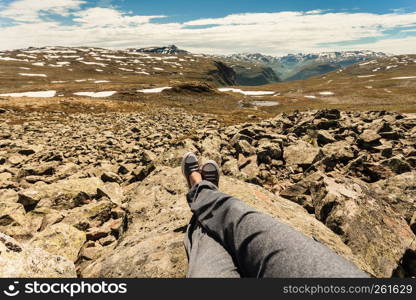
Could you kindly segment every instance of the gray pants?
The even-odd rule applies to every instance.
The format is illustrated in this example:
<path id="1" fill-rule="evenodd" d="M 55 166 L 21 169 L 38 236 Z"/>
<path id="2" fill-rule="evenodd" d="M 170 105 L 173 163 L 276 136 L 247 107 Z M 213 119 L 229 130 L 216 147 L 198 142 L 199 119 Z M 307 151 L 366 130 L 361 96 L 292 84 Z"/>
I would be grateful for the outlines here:
<path id="1" fill-rule="evenodd" d="M 185 246 L 189 261 L 188 278 L 232 278 L 245 277 L 268 278 L 314 278 L 318 277 L 329 278 L 365 278 L 369 276 L 354 265 L 338 255 L 327 247 L 295 230 L 288 225 L 278 222 L 270 216 L 258 212 L 241 201 L 218 191 L 217 187 L 209 182 L 204 181 L 191 189 L 187 196 L 188 202 L 194 215 L 188 228 L 185 240 Z"/>

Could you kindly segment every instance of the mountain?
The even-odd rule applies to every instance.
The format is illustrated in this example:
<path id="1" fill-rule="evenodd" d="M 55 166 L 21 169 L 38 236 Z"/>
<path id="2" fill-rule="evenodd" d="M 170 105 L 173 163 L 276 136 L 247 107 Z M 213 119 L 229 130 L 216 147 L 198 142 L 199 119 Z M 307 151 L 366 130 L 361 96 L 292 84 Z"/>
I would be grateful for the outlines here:
<path id="1" fill-rule="evenodd" d="M 279 82 L 280 78 L 276 74 L 271 68 L 263 66 L 258 66 L 253 64 L 249 65 L 243 65 L 231 65 L 232 68 L 236 74 L 236 84 L 243 86 L 256 86 L 263 85 L 271 83 Z"/>
<path id="2" fill-rule="evenodd" d="M 324 74 L 336 70 L 340 68 L 340 65 L 336 64 L 321 64 L 317 63 L 315 64 L 308 65 L 304 67 L 303 67 L 290 77 L 286 78 L 285 82 L 286 81 L 302 80 L 307 79 L 311 77 Z"/>
<path id="3" fill-rule="evenodd" d="M 133 48 L 127 49 L 131 52 L 151 53 L 164 54 L 171 54 L 175 55 L 180 54 L 190 54 L 188 51 L 180 49 L 177 46 L 173 45 L 168 45 L 170 46 L 153 47 L 141 48 L 137 49 Z"/>
<path id="4" fill-rule="evenodd" d="M 363 50 L 363 51 L 326 52 L 314 54 L 291 54 L 280 57 L 276 57 L 257 53 L 237 54 L 226 56 L 225 58 L 232 61 L 251 63 L 268 67 L 272 69 L 277 75 L 281 79 L 285 81 L 304 79 L 317 75 L 323 74 L 340 68 L 371 59 L 387 57 L 386 53 Z"/>

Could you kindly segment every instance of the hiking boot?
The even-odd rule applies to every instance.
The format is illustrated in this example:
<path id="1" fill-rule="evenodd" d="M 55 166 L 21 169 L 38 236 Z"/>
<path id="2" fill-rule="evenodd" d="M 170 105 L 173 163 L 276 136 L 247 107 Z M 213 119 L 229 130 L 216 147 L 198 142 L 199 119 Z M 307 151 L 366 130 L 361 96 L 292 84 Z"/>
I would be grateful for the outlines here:
<path id="1" fill-rule="evenodd" d="M 190 179 L 190 175 L 194 172 L 200 172 L 198 159 L 194 153 L 190 152 L 184 155 L 182 161 L 182 172 L 188 184 L 188 187 L 191 188 L 192 186 Z"/>
<path id="2" fill-rule="evenodd" d="M 202 178 L 207 181 L 211 182 L 213 184 L 218 187 L 219 185 L 220 173 L 220 169 L 218 165 L 215 161 L 211 160 L 210 160 L 203 165 L 201 169 Z"/>

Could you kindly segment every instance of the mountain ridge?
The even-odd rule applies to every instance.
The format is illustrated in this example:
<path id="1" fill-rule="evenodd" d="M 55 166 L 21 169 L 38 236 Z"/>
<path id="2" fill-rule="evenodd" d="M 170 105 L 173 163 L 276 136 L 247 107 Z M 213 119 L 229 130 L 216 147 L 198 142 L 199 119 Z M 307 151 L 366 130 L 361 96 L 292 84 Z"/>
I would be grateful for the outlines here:
<path id="1" fill-rule="evenodd" d="M 225 59 L 233 61 L 241 61 L 263 65 L 269 67 L 284 81 L 296 80 L 301 79 L 306 79 L 312 76 L 326 73 L 335 70 L 360 62 L 376 58 L 382 58 L 390 56 L 389 54 L 367 50 L 361 50 L 357 51 L 343 51 L 327 52 L 303 54 L 304 53 L 290 54 L 283 56 L 276 56 L 264 55 L 260 53 L 243 53 L 224 56 Z M 304 69 L 307 68 L 311 69 L 315 66 L 319 66 L 326 71 L 319 71 L 319 69 L 311 72 L 313 75 L 309 76 L 301 75 L 296 76 L 299 73 L 305 73 Z M 322 68 L 325 64 L 327 67 Z"/>

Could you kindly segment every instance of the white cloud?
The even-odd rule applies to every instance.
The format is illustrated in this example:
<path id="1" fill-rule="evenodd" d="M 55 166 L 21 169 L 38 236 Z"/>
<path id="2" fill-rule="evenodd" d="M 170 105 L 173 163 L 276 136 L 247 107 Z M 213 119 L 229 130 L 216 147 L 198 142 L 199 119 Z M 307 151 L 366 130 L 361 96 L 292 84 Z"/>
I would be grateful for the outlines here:
<path id="1" fill-rule="evenodd" d="M 37 22 L 41 21 L 40 16 L 44 13 L 49 13 L 56 14 L 64 16 L 68 16 L 70 11 L 79 9 L 81 5 L 86 2 L 83 0 L 19 0 L 13 2 L 7 6 L 4 10 L 0 11 L 0 17 L 10 18 L 16 21 L 31 22 Z"/>
<path id="2" fill-rule="evenodd" d="M 387 14 L 357 13 L 336 13 L 324 11 L 260 13 L 232 14 L 222 18 L 200 19 L 182 23 L 169 23 L 165 24 L 151 23 L 154 18 L 161 18 L 165 16 L 146 16 L 129 14 L 112 7 L 103 8 L 99 7 L 80 10 L 83 0 L 17 0 L 0 12 L 0 17 L 8 16 L 18 21 L 32 21 L 30 24 L 21 22 L 16 25 L 1 28 L 0 47 L 4 49 L 51 45 L 76 46 L 94 46 L 119 48 L 174 44 L 194 52 L 223 54 L 241 52 L 262 52 L 266 54 L 279 55 L 296 52 L 311 52 L 358 49 L 378 50 L 390 53 L 404 53 L 413 52 L 416 47 L 416 38 L 386 39 L 373 43 L 363 43 L 352 46 L 335 47 L 319 46 L 331 43 L 360 40 L 366 38 L 383 38 L 385 30 L 399 27 L 405 30 L 416 23 L 416 13 Z M 71 15 L 76 25 L 69 26 L 42 19 L 42 12 L 50 12 L 63 15 Z M 30 2 L 30 8 L 18 10 Z"/>
<path id="3" fill-rule="evenodd" d="M 123 13 L 115 9 L 111 8 L 107 8 L 95 7 L 76 13 L 75 16 L 74 21 L 82 24 L 87 27 L 95 27 L 111 25 L 112 27 L 127 26 L 132 26 L 140 24 L 149 23 L 153 19 L 158 18 L 162 18 L 166 17 L 162 15 L 156 16 L 130 16 Z"/>

